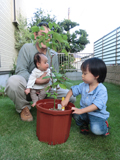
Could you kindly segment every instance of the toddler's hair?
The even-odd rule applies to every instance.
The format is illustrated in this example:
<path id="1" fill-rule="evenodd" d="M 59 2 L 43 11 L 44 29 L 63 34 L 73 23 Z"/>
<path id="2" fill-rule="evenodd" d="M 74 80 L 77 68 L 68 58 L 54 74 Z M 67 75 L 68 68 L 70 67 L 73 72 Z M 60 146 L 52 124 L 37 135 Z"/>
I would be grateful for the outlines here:
<path id="1" fill-rule="evenodd" d="M 99 83 L 103 83 L 106 77 L 107 72 L 107 68 L 105 64 L 101 59 L 94 57 L 89 59 L 88 59 L 83 62 L 81 66 L 81 70 L 84 71 L 86 71 L 88 67 L 89 72 L 91 72 L 94 76 L 95 77 L 99 76 L 97 80 Z"/>
<path id="2" fill-rule="evenodd" d="M 46 56 L 42 53 L 38 52 L 34 55 L 34 63 L 37 69 L 37 62 L 40 63 L 41 63 L 41 56 L 39 55 L 43 55 Z"/>

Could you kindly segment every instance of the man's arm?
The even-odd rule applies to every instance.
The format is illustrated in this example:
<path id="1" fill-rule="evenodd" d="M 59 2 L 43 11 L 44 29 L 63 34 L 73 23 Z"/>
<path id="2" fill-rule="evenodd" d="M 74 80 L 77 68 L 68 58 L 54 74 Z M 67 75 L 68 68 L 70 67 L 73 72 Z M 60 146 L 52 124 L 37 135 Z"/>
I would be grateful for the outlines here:
<path id="1" fill-rule="evenodd" d="M 23 45 L 23 46 L 20 50 L 18 55 L 16 69 L 15 73 L 18 75 L 19 75 L 23 76 L 26 80 L 27 82 L 30 74 L 28 71 L 29 65 L 29 53 L 27 52 L 26 45 Z"/>
<path id="2" fill-rule="evenodd" d="M 53 61 L 52 65 L 53 65 L 55 70 L 59 73 L 59 68 L 58 55 L 54 55 L 53 57 Z"/>
<path id="3" fill-rule="evenodd" d="M 41 77 L 36 79 L 35 83 L 38 84 L 45 84 L 49 83 L 50 78 L 45 79 L 41 79 L 46 76 L 47 76 L 47 72 L 44 72 L 44 73 Z"/>
<path id="4" fill-rule="evenodd" d="M 54 68 L 58 73 L 59 71 L 59 66 L 58 57 L 58 53 L 53 50 L 48 48 L 47 50 L 47 54 L 46 55 L 48 59 L 49 63 L 49 67 L 51 67 L 51 55 L 52 57 L 52 64 Z"/>

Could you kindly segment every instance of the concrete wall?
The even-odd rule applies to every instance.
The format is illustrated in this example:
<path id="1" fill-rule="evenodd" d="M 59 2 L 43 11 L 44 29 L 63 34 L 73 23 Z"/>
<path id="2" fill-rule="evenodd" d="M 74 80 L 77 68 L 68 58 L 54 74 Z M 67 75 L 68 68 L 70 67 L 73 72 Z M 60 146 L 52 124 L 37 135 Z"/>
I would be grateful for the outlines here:
<path id="1" fill-rule="evenodd" d="M 107 75 L 105 81 L 106 82 L 108 82 L 120 85 L 120 66 L 107 66 Z M 82 80 L 82 72 L 67 72 L 66 75 L 70 80 Z M 0 75 L 0 86 L 1 86 L 5 87 L 8 77 L 9 79 L 9 74 L 5 74 L 7 75 Z"/>
<path id="2" fill-rule="evenodd" d="M 104 81 L 108 82 L 120 85 L 120 66 L 107 66 L 107 73 L 106 80 Z"/>
<path id="3" fill-rule="evenodd" d="M 120 85 L 120 66 L 107 66 L 107 75 L 105 81 L 106 82 L 108 82 Z M 82 80 L 82 72 L 67 72 L 66 75 L 70 80 Z"/>
<path id="4" fill-rule="evenodd" d="M 4 87 L 6 86 L 7 81 L 9 77 L 9 74 L 3 74 L 5 75 L 0 75 L 0 89 L 2 85 L 3 88 Z"/>
<path id="5" fill-rule="evenodd" d="M 71 80 L 82 80 L 82 72 L 67 72 L 65 75 Z"/>

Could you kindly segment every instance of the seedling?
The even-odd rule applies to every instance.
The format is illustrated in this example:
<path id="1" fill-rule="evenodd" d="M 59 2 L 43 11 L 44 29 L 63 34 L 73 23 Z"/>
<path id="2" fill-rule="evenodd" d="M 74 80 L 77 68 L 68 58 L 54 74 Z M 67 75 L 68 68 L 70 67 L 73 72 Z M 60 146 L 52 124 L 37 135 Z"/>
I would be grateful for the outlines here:
<path id="1" fill-rule="evenodd" d="M 35 45 L 37 41 L 39 44 L 40 49 L 42 47 L 41 44 L 42 43 L 51 49 L 55 50 L 57 52 L 61 52 L 66 54 L 67 55 L 68 55 L 67 51 L 65 49 L 66 46 L 69 47 L 69 43 L 67 41 L 67 36 L 62 34 L 57 33 L 57 29 L 59 28 L 59 24 L 58 26 L 54 21 L 53 23 L 49 23 L 48 25 L 50 29 L 48 33 L 44 33 L 43 31 L 42 35 L 37 36 L 37 37 L 35 40 L 34 34 L 32 34 L 32 37 L 31 37 Z M 52 83 L 50 84 L 52 85 L 48 86 L 46 90 L 50 89 L 51 87 L 55 89 L 54 93 L 51 96 L 51 93 L 47 92 L 47 96 L 49 97 L 53 97 L 54 99 L 54 110 L 55 108 L 55 99 L 57 99 L 57 89 L 59 89 L 59 86 L 64 89 L 66 89 L 69 84 L 70 86 L 70 83 L 66 81 L 69 79 L 64 75 L 59 73 L 53 68 L 52 63 L 52 59 L 54 55 L 55 54 L 51 55 L 50 54 L 51 59 L 50 68 L 51 72 L 50 76 L 47 76 L 42 79 L 50 78 Z M 32 27 L 32 31 L 33 33 L 35 32 L 39 32 L 40 30 L 44 30 L 44 28 L 43 26 L 39 27 L 38 26 L 34 26 Z"/>

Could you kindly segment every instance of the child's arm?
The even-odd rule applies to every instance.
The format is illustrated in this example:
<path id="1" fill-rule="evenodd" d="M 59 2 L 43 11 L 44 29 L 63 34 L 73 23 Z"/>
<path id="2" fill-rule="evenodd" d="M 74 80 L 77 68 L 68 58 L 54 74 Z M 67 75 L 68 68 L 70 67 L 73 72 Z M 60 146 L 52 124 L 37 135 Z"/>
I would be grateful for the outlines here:
<path id="1" fill-rule="evenodd" d="M 99 109 L 98 108 L 96 105 L 93 104 L 89 106 L 81 109 L 75 108 L 77 107 L 72 107 L 73 112 L 71 113 L 82 114 L 86 113 L 91 112 Z"/>
<path id="2" fill-rule="evenodd" d="M 62 108 L 63 106 L 67 106 L 67 105 L 71 96 L 73 95 L 72 90 L 69 90 L 69 91 L 66 96 L 66 98 L 62 101 L 61 102 Z"/>

